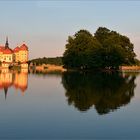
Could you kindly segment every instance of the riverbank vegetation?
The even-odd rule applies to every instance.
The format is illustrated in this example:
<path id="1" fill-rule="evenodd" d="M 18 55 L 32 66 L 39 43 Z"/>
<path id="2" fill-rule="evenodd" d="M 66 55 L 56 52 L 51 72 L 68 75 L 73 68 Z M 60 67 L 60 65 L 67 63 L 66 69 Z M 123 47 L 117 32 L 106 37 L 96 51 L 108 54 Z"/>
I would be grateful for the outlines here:
<path id="1" fill-rule="evenodd" d="M 33 59 L 28 62 L 29 64 L 33 63 L 31 64 L 38 66 L 44 64 L 50 64 L 59 66 L 62 65 L 62 57 L 56 57 L 52 58 L 42 57 L 44 58 L 39 58 Z"/>
<path id="2" fill-rule="evenodd" d="M 136 55 L 134 51 L 134 46 L 130 41 L 130 39 L 126 36 L 120 34 L 115 31 L 112 31 L 104 27 L 99 27 L 93 36 L 89 31 L 85 30 L 81 30 L 77 32 L 74 36 L 69 36 L 67 41 L 66 48 L 62 59 L 64 67 L 68 69 L 116 69 L 114 70 L 119 69 L 119 66 L 124 65 L 130 66 L 139 64 L 139 60 L 136 59 Z"/>

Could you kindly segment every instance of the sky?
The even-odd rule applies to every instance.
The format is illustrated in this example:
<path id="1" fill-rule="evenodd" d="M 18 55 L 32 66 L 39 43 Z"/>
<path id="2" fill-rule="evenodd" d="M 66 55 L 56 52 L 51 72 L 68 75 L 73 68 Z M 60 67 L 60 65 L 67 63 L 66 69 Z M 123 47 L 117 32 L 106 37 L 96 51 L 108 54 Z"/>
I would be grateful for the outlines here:
<path id="1" fill-rule="evenodd" d="M 88 0 L 51 0 L 43 0 L 45 1 L 37 0 L 19 0 L 21 1 L 15 0 L 0 0 L 0 45 L 5 44 L 6 35 L 7 37 L 8 35 L 10 47 L 13 48 L 20 45 L 24 42 L 28 45 L 29 49 L 29 58 L 31 59 L 41 57 L 51 57 L 62 56 L 65 50 L 65 45 L 67 41 L 69 35 L 74 35 L 77 31 L 81 29 L 85 29 L 89 31 L 94 34 L 98 27 L 102 26 L 118 32 L 129 37 L 131 41 L 134 45 L 134 50 L 140 60 L 140 13 L 140 1 L 134 0 L 122 0 L 117 1 L 113 0 Z"/>

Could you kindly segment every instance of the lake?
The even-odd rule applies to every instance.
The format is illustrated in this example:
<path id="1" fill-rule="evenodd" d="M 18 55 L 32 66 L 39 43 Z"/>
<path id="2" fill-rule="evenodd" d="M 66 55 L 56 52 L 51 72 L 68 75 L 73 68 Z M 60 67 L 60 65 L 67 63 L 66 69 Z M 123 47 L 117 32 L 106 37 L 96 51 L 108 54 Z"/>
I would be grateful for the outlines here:
<path id="1" fill-rule="evenodd" d="M 2 70 L 0 73 L 0 139 L 71 139 L 140 139 L 140 132 L 139 134 L 140 126 L 140 77 L 139 73 L 110 73 L 72 72 L 56 73 L 54 72 L 50 73 L 32 72 L 28 73 L 27 71 L 13 72 L 6 70 Z"/>

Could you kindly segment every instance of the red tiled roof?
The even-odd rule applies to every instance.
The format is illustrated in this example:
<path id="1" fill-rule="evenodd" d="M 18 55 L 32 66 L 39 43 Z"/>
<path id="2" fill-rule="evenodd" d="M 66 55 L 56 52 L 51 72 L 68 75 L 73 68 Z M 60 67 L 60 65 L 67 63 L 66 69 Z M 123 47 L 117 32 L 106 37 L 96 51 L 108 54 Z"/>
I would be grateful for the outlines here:
<path id="1" fill-rule="evenodd" d="M 20 47 L 20 50 L 28 50 L 28 48 L 26 44 L 22 44 Z"/>
<path id="2" fill-rule="evenodd" d="M 0 44 L 0 49 L 4 49 L 5 47 L 6 46 L 1 46 Z"/>
<path id="3" fill-rule="evenodd" d="M 5 47 L 4 46 L 0 46 L 0 51 L 2 52 L 4 48 L 5 50 Z"/>
<path id="4" fill-rule="evenodd" d="M 12 49 L 8 48 L 5 48 L 5 46 L 0 46 L 0 52 L 3 52 L 3 54 L 9 54 L 13 53 Z"/>
<path id="5" fill-rule="evenodd" d="M 21 49 L 18 47 L 18 46 L 12 51 L 17 52 Z"/>
<path id="6" fill-rule="evenodd" d="M 3 54 L 12 54 L 14 52 L 9 48 L 4 49 L 2 50 Z"/>
<path id="7" fill-rule="evenodd" d="M 26 44 L 22 44 L 19 48 L 18 46 L 13 50 L 9 48 L 6 48 L 5 50 L 5 46 L 0 45 L 0 52 L 3 52 L 5 54 L 10 54 L 14 52 L 19 52 L 21 50 L 28 50 L 28 48 Z"/>

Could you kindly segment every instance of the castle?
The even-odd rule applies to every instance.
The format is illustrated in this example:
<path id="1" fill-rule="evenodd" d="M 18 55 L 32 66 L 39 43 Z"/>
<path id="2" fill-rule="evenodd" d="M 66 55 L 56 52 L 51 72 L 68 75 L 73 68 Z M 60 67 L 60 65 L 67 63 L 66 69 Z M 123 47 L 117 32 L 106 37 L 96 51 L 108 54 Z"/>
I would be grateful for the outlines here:
<path id="1" fill-rule="evenodd" d="M 24 68 L 24 66 L 27 67 L 28 57 L 28 48 L 26 44 L 22 44 L 19 48 L 18 46 L 12 50 L 9 46 L 8 39 L 8 38 L 7 36 L 5 46 L 1 46 L 0 44 L 0 62 L 2 63 L 2 67 L 9 67 L 11 65 L 20 63 L 22 67 L 23 66 Z"/>

